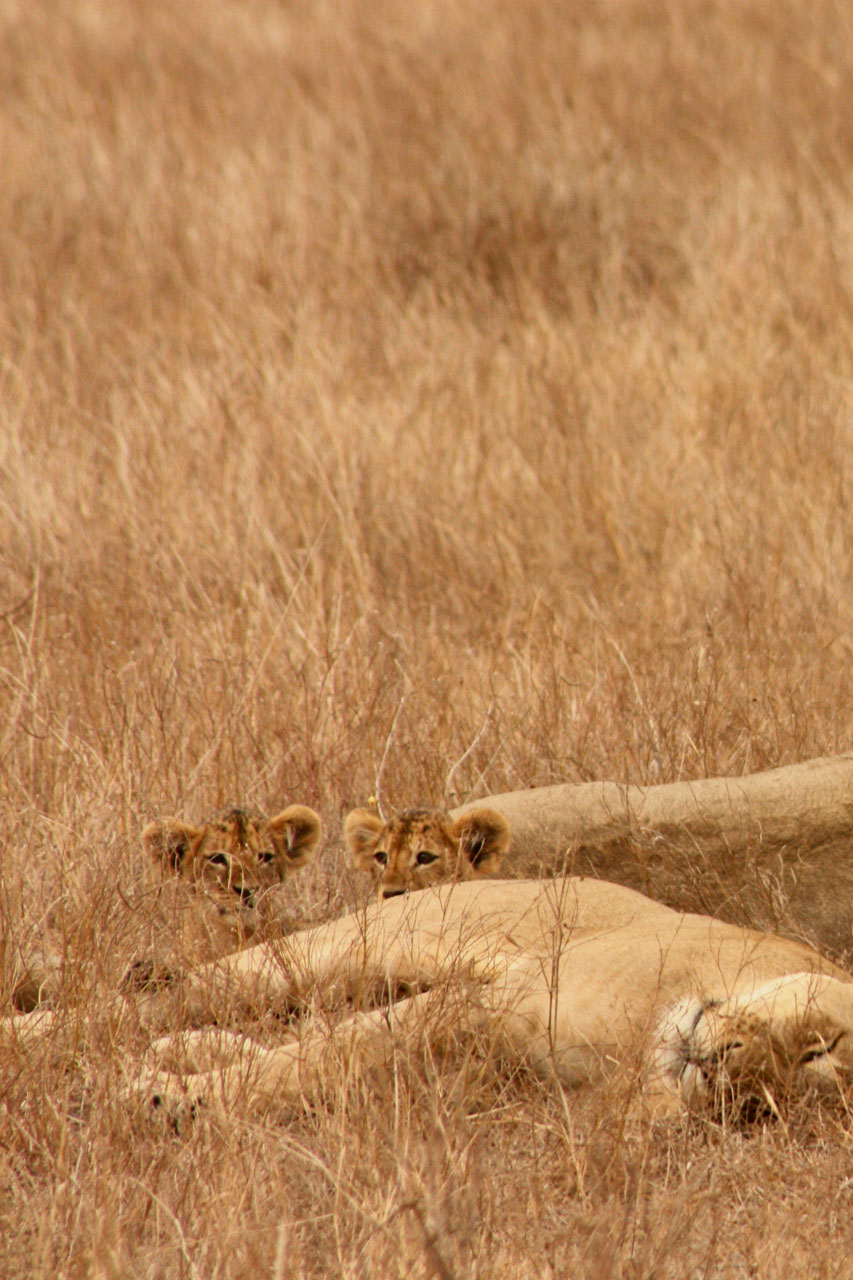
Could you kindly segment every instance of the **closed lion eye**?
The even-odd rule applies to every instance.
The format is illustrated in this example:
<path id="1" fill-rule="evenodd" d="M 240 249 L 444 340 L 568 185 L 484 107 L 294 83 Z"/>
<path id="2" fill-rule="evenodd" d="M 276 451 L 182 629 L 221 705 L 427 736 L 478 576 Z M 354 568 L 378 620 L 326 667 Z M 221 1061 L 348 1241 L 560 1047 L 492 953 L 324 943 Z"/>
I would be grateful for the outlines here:
<path id="1" fill-rule="evenodd" d="M 843 1033 L 839 1033 L 831 1043 L 822 1042 L 815 1046 L 804 1052 L 800 1059 L 800 1065 L 804 1065 L 817 1059 L 832 1054 L 837 1046 L 842 1037 Z"/>
<path id="2" fill-rule="evenodd" d="M 425 866 L 433 863 L 438 860 L 438 855 L 428 850 L 422 850 L 417 854 L 416 861 L 417 865 Z"/>

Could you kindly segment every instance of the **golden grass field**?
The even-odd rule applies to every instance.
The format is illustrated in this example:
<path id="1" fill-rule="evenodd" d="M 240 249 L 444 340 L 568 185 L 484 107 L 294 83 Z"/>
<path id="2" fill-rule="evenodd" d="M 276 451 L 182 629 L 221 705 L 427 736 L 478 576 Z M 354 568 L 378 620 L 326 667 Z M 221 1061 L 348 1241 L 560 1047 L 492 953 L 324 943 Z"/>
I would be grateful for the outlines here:
<path id="1" fill-rule="evenodd" d="M 49 933 L 62 944 L 64 993 L 90 1040 L 70 1072 L 50 1042 L 0 1058 L 0 1275 L 212 1280 L 310 1278 L 839 1278 L 853 1275 L 853 1130 L 844 1116 L 802 1116 L 751 1135 L 700 1123 L 628 1124 L 618 1090 L 561 1096 L 496 1062 L 404 1062 L 385 1084 L 341 1080 L 341 1099 L 280 1121 L 203 1120 L 181 1138 L 140 1125 L 121 1097 L 132 1039 L 112 998 L 128 961 L 158 925 L 138 831 L 158 815 L 198 818 L 235 799 L 273 811 L 294 800 L 321 811 L 328 834 L 316 864 L 286 888 L 292 923 L 332 917 L 365 895 L 341 853 L 340 816 L 377 793 L 385 807 L 450 803 L 531 785 L 605 778 L 647 783 L 750 771 L 850 748 L 853 628 L 853 16 L 838 0 L 573 0 L 369 0 L 4 0 L 0 7 L 0 815 L 0 976 L 7 995 L 23 957 Z"/>

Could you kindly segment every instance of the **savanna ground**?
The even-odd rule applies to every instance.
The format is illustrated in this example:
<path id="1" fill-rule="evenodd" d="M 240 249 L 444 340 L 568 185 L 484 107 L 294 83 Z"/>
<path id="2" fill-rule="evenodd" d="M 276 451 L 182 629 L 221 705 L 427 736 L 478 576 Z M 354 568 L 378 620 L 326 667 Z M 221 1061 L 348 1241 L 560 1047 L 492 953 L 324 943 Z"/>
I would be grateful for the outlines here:
<path id="1" fill-rule="evenodd" d="M 49 928 L 64 950 L 63 984 L 90 1041 L 69 1072 L 50 1044 L 0 1061 L 0 1269 L 5 1277 L 603 1277 L 848 1277 L 853 1269 L 853 1146 L 844 1117 L 797 1118 L 749 1137 L 715 1126 L 626 1123 L 619 1089 L 563 1098 L 489 1061 L 408 1063 L 370 1088 L 342 1080 L 340 1101 L 274 1122 L 204 1120 L 181 1139 L 147 1129 L 120 1097 L 134 1031 L 111 999 L 128 960 L 155 926 L 152 885 L 137 839 L 146 820 L 176 812 L 195 819 L 236 798 L 272 810 L 295 799 L 323 813 L 328 838 L 315 866 L 286 889 L 292 922 L 325 918 L 354 904 L 365 890 L 344 867 L 339 817 L 374 794 L 387 806 L 459 800 L 532 785 L 605 777 L 641 783 L 740 773 L 850 747 L 853 436 L 853 18 L 843 3 L 789 0 L 420 0 L 414 4 L 353 0 L 3 0 L 0 10 L 0 765 L 2 980 L 8 992 L 21 957 Z"/>

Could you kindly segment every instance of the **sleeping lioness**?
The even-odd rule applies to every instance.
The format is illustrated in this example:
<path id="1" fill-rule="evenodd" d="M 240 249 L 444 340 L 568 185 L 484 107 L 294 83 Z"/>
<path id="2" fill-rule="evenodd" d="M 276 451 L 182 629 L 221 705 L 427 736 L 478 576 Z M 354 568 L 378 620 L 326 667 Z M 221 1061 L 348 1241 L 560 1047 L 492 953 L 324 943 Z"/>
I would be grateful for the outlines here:
<path id="1" fill-rule="evenodd" d="M 155 1044 L 142 1088 L 145 1097 L 172 1110 L 203 1105 L 232 1114 L 264 1111 L 326 1086 L 342 1051 L 361 1065 L 388 1061 L 401 1043 L 416 1046 L 440 1018 L 443 1028 L 482 1029 L 490 1042 L 542 1075 L 573 1085 L 607 1075 L 628 1062 L 639 1064 L 639 1077 L 647 1095 L 677 1104 L 679 1100 L 748 1118 L 777 1112 L 792 1093 L 810 1087 L 843 1091 L 853 1068 L 853 978 L 803 944 L 664 907 L 629 889 L 601 881 L 571 877 L 546 881 L 467 881 L 400 896 L 350 916 L 226 958 L 192 973 L 183 985 L 183 1011 L 195 1019 L 220 1021 L 263 1010 L 294 1011 L 319 996 L 324 1006 L 354 1002 L 362 1008 L 333 1027 L 306 1019 L 297 1040 L 269 1049 L 221 1031 L 198 1031 L 185 1038 L 167 1037 Z"/>

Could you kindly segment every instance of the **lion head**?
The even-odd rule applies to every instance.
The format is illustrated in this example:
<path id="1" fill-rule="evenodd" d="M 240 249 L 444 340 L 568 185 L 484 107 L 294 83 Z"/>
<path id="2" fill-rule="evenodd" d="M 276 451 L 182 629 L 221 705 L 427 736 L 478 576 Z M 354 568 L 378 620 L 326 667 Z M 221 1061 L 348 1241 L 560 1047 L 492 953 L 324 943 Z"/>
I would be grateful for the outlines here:
<path id="1" fill-rule="evenodd" d="M 178 819 L 151 823 L 142 833 L 142 845 L 162 877 L 175 877 L 187 885 L 206 905 L 214 908 L 219 920 L 240 939 L 252 937 L 262 925 L 271 895 L 292 872 L 306 865 L 313 856 L 321 835 L 321 821 L 313 809 L 293 804 L 271 819 L 254 810 L 231 807 L 198 826 Z"/>
<path id="2" fill-rule="evenodd" d="M 510 827 L 501 815 L 487 808 L 477 808 L 456 819 L 441 809 L 408 809 L 386 821 L 371 810 L 357 809 L 350 813 L 344 825 L 345 842 L 355 866 L 373 876 L 381 899 L 387 898 L 447 881 L 469 879 L 497 872 L 510 844 Z"/>

